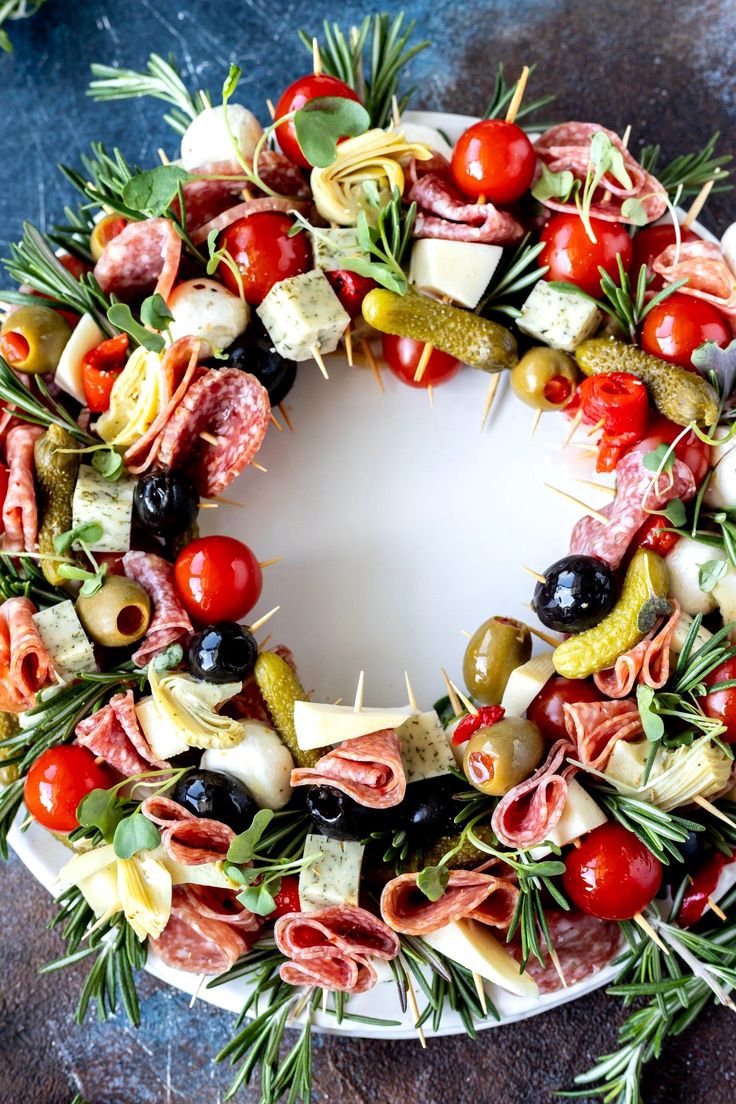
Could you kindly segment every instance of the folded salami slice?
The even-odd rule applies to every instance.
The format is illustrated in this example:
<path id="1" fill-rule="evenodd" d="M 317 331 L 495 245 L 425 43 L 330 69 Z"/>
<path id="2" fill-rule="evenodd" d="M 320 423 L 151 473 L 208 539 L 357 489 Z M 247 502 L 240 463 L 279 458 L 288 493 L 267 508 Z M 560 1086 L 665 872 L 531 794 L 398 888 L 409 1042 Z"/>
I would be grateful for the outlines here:
<path id="1" fill-rule="evenodd" d="M 34 705 L 36 693 L 46 684 L 54 668 L 33 620 L 36 608 L 27 597 L 13 597 L 0 604 L 0 712 L 20 713 Z"/>
<path id="2" fill-rule="evenodd" d="M 255 214 L 266 212 L 278 212 L 287 213 L 296 209 L 304 210 L 306 205 L 302 202 L 287 198 L 264 196 L 253 199 L 246 200 L 224 210 L 191 233 L 192 242 L 196 245 L 205 242 L 213 230 L 220 232 L 239 219 Z"/>
<path id="3" fill-rule="evenodd" d="M 145 799 L 141 805 L 141 812 L 150 820 L 159 827 L 168 828 L 179 822 L 195 819 L 194 815 L 177 802 L 163 795 L 157 795 Z"/>
<path id="4" fill-rule="evenodd" d="M 347 741 L 318 760 L 314 768 L 295 768 L 290 775 L 292 787 L 304 785 L 329 785 L 341 791 L 363 806 L 380 809 L 394 807 L 403 801 L 406 791 L 406 779 L 401 756 L 400 742 L 395 730 L 384 730 Z"/>
<path id="5" fill-rule="evenodd" d="M 492 826 L 499 839 L 504 845 L 514 848 L 527 848 L 543 842 L 559 821 L 565 806 L 568 790 L 567 779 L 577 769 L 572 766 L 562 767 L 564 760 L 573 749 L 568 741 L 560 740 L 550 748 L 546 760 L 532 776 L 511 789 L 500 801 L 493 813 Z"/>
<path id="6" fill-rule="evenodd" d="M 402 874 L 388 882 L 381 895 L 381 914 L 388 925 L 397 932 L 419 936 L 434 931 L 467 916 L 475 915 L 484 903 L 489 902 L 483 915 L 476 916 L 484 922 L 495 924 L 497 920 L 506 916 L 512 895 L 515 907 L 515 895 L 508 893 L 516 888 L 502 880 L 476 871 L 456 870 L 450 872 L 445 893 L 436 901 L 430 901 L 417 886 L 417 873 Z M 495 897 L 495 902 L 488 900 Z M 513 914 L 513 907 L 508 922 Z"/>
<path id="7" fill-rule="evenodd" d="M 646 637 L 631 649 L 619 656 L 612 668 L 598 672 L 593 677 L 598 688 L 610 698 L 623 698 L 629 695 L 638 681 L 654 689 L 661 689 L 668 681 L 670 669 L 670 644 L 680 619 L 680 608 L 678 603 L 673 602 L 674 611 L 667 621 L 653 629 Z"/>
<path id="8" fill-rule="evenodd" d="M 243 197 L 243 189 L 248 185 L 240 166 L 235 160 L 231 161 L 206 163 L 198 167 L 192 178 L 183 185 L 187 231 L 190 236 L 211 220 L 223 212 L 239 203 Z M 174 199 L 172 206 L 179 215 L 178 199 Z"/>
<path id="9" fill-rule="evenodd" d="M 126 777 L 130 777 L 152 769 L 167 769 L 169 763 L 156 759 L 140 726 L 136 715 L 133 691 L 129 691 L 115 695 L 102 709 L 79 722 L 75 730 L 78 743 L 90 750 Z"/>
<path id="10" fill-rule="evenodd" d="M 556 953 L 560 968 L 568 987 L 597 973 L 612 961 L 622 941 L 618 924 L 610 921 L 603 921 L 579 912 L 554 909 L 545 912 L 552 945 Z M 553 961 L 547 954 L 547 945 L 544 935 L 540 931 L 540 942 L 544 959 L 543 965 L 532 955 L 527 962 L 526 970 L 537 984 L 540 993 L 550 993 L 562 988 L 563 983 Z M 516 936 L 508 946 L 512 954 L 521 963 L 522 957 L 520 937 Z"/>
<path id="11" fill-rule="evenodd" d="M 265 148 L 260 153 L 258 164 L 258 173 L 263 183 L 281 196 L 294 197 L 310 197 L 309 184 L 302 171 L 287 158 L 284 154 L 277 150 Z"/>
<path id="12" fill-rule="evenodd" d="M 135 301 L 155 292 L 167 299 L 173 287 L 178 270 L 181 254 L 181 241 L 171 220 L 166 218 L 154 218 L 130 223 L 106 245 L 94 269 L 94 275 L 105 294 L 113 293 L 123 301 Z"/>
<path id="13" fill-rule="evenodd" d="M 732 329 L 736 330 L 736 277 L 726 262 L 718 245 L 712 242 L 698 240 L 669 245 L 653 262 L 653 268 L 667 285 L 684 278 L 689 282 L 680 288 L 680 293 L 698 298 L 710 303 L 730 319 Z"/>
<path id="14" fill-rule="evenodd" d="M 318 986 L 328 991 L 350 993 L 360 993 L 369 990 L 376 984 L 377 974 L 370 961 L 359 956 L 349 957 L 335 947 L 319 947 L 303 950 L 298 959 L 283 963 L 278 971 L 283 982 L 295 986 Z"/>
<path id="15" fill-rule="evenodd" d="M 8 471 L 8 486 L 2 509 L 2 518 L 5 531 L 4 548 L 10 551 L 35 551 L 37 546 L 38 522 L 34 476 L 35 471 L 34 444 L 44 433 L 43 427 L 27 424 L 17 424 L 6 433 L 5 454 Z"/>
<path id="16" fill-rule="evenodd" d="M 131 658 L 137 666 L 144 666 L 154 657 L 174 643 L 185 643 L 193 632 L 193 627 L 175 589 L 173 566 L 157 554 L 138 551 L 128 551 L 123 558 L 123 568 L 126 576 L 142 585 L 151 598 L 154 612 L 147 632 L 141 645 Z"/>
<path id="17" fill-rule="evenodd" d="M 190 819 L 182 819 L 163 829 L 161 836 L 162 845 L 173 860 L 187 866 L 195 866 L 219 861 L 225 859 L 235 834 L 230 827 L 218 821 L 205 818 L 194 817 Z"/>
<path id="18" fill-rule="evenodd" d="M 583 702 L 564 705 L 565 726 L 576 746 L 576 757 L 579 761 L 596 769 L 604 769 L 616 744 L 621 740 L 631 740 L 642 734 L 643 729 L 638 709 L 634 701 L 629 699 L 617 701 Z"/>
<path id="19" fill-rule="evenodd" d="M 631 187 L 627 187 L 610 175 L 605 175 L 595 193 L 590 212 L 591 216 L 608 221 L 632 222 L 631 218 L 622 214 L 622 205 L 628 199 L 636 199 L 649 223 L 663 216 L 667 208 L 667 194 L 665 188 L 635 160 L 616 133 L 594 123 L 568 122 L 549 129 L 535 142 L 535 152 L 552 173 L 570 171 L 578 181 L 585 182 L 589 166 L 591 137 L 597 132 L 603 132 L 620 152 L 631 181 Z M 551 198 L 542 201 L 545 206 L 554 210 L 575 213 L 577 209 L 573 201 L 562 202 Z"/>
<path id="20" fill-rule="evenodd" d="M 269 425 L 270 409 L 268 393 L 253 375 L 235 369 L 210 370 L 192 383 L 163 430 L 158 459 L 162 467 L 187 471 L 202 495 L 212 497 L 220 494 L 253 459 L 261 445 Z M 217 438 L 218 443 L 214 446 L 200 436 L 204 432 Z"/>
<path id="21" fill-rule="evenodd" d="M 150 947 L 166 965 L 196 974 L 220 975 L 230 969 L 249 948 L 248 939 L 236 928 L 230 924 L 202 916 L 189 901 L 184 887 L 175 886 L 173 890 L 171 915 L 166 927 L 159 938 L 150 940 Z"/>
<path id="22" fill-rule="evenodd" d="M 282 979 L 292 985 L 319 984 L 334 991 L 361 992 L 372 987 L 376 981 L 376 974 L 367 956 L 374 956 L 387 961 L 396 957 L 400 948 L 398 937 L 383 921 L 366 910 L 356 906 L 332 906 L 309 914 L 289 913 L 279 918 L 274 927 L 274 939 L 279 950 L 291 960 L 280 969 Z"/>
<path id="23" fill-rule="evenodd" d="M 517 885 L 503 878 L 496 877 L 494 886 L 484 901 L 468 914 L 468 918 L 476 920 L 484 924 L 504 930 L 508 930 L 517 907 L 520 891 Z"/>
<path id="24" fill-rule="evenodd" d="M 236 891 L 218 887 L 189 884 L 183 887 L 188 901 L 197 912 L 206 919 L 217 920 L 235 926 L 241 931 L 258 932 L 264 924 L 263 918 L 254 914 L 238 901 Z"/>
<path id="25" fill-rule="evenodd" d="M 415 238 L 432 238 L 503 245 L 517 243 L 524 235 L 524 228 L 513 216 L 489 203 L 469 203 L 451 183 L 436 174 L 422 175 L 412 187 L 409 198 L 417 203 L 418 211 L 413 231 Z"/>

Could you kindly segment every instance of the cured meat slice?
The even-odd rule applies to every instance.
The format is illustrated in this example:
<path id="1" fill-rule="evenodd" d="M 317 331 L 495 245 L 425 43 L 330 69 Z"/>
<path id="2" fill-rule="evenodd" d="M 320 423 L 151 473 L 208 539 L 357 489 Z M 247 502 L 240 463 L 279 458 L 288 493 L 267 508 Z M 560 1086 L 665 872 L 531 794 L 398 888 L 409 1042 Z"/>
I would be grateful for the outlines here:
<path id="1" fill-rule="evenodd" d="M 90 750 L 127 778 L 154 768 L 165 769 L 169 767 L 168 762 L 156 759 L 137 720 L 133 691 L 129 691 L 115 695 L 102 709 L 79 722 L 75 730 L 78 743 Z"/>
<path id="2" fill-rule="evenodd" d="M 669 677 L 670 665 L 670 644 L 680 619 L 680 608 L 678 603 L 674 602 L 674 612 L 664 624 L 657 626 L 641 641 L 631 649 L 619 656 L 612 668 L 598 672 L 593 677 L 598 688 L 610 698 L 622 698 L 629 695 L 638 681 L 654 689 L 661 689 L 666 683 Z"/>
<path id="3" fill-rule="evenodd" d="M 650 516 L 650 512 L 662 510 L 666 504 L 677 497 L 686 503 L 696 494 L 696 484 L 690 468 L 677 458 L 670 471 L 656 475 L 644 467 L 643 459 L 649 450 L 647 445 L 641 445 L 631 450 L 616 465 L 617 494 L 614 500 L 600 510 L 609 520 L 607 524 L 595 518 L 587 516 L 579 520 L 573 528 L 570 545 L 570 553 L 597 556 L 614 569 L 619 566 L 631 541 L 641 526 Z"/>
<path id="4" fill-rule="evenodd" d="M 151 598 L 154 612 L 147 632 L 141 645 L 131 658 L 137 666 L 144 666 L 154 657 L 174 643 L 185 643 L 193 632 L 193 627 L 175 588 L 173 566 L 157 554 L 129 550 L 123 557 L 123 568 L 126 576 L 142 585 Z"/>
<path id="5" fill-rule="evenodd" d="M 310 913 L 288 913 L 277 920 L 274 929 L 274 938 L 279 949 L 289 957 L 295 958 L 304 950 L 317 946 L 334 946 L 343 953 L 351 955 L 372 955 L 389 961 L 398 954 L 400 947 L 399 941 L 394 931 L 371 912 L 357 906 L 339 905 L 327 907 Z"/>
<path id="6" fill-rule="evenodd" d="M 179 822 L 194 819 L 194 815 L 177 802 L 163 795 L 157 795 L 145 799 L 141 805 L 141 811 L 146 817 L 159 827 L 168 828 Z"/>
<path id="7" fill-rule="evenodd" d="M 597 973 L 612 961 L 621 943 L 621 935 L 617 923 L 600 920 L 579 912 L 553 909 L 545 912 L 552 945 L 556 953 L 561 971 L 568 987 Z M 544 936 L 540 931 L 540 943 L 545 961 L 542 965 L 534 956 L 530 956 L 525 969 L 536 983 L 541 993 L 555 992 L 562 987 L 563 983 L 552 960 L 547 954 L 547 945 Z M 508 946 L 517 961 L 522 962 L 520 937 L 516 936 Z"/>
<path id="8" fill-rule="evenodd" d="M 620 701 L 582 702 L 564 705 L 565 726 L 576 746 L 576 756 L 580 762 L 595 769 L 604 769 L 615 745 L 621 740 L 633 739 L 644 733 L 636 702 L 629 699 Z"/>
<path id="9" fill-rule="evenodd" d="M 181 255 L 181 241 L 171 220 L 166 218 L 153 218 L 130 223 L 106 245 L 94 269 L 95 278 L 105 294 L 113 293 L 124 302 L 135 301 L 155 292 L 167 299 L 175 282 Z"/>
<path id="10" fill-rule="evenodd" d="M 568 122 L 549 129 L 535 142 L 535 152 L 552 173 L 570 171 L 578 181 L 584 182 L 589 168 L 591 138 L 597 132 L 604 133 L 621 154 L 631 181 L 631 187 L 627 187 L 610 175 L 605 175 L 595 193 L 590 211 L 591 216 L 609 221 L 633 222 L 622 214 L 622 205 L 628 199 L 636 199 L 646 216 L 646 221 L 651 222 L 661 217 L 667 209 L 667 194 L 665 188 L 635 160 L 616 133 L 594 123 Z M 545 206 L 554 210 L 575 213 L 577 209 L 573 201 L 564 202 L 551 198 L 542 201 Z"/>
<path id="11" fill-rule="evenodd" d="M 365 992 L 376 984 L 377 974 L 369 960 L 357 956 L 353 958 L 332 947 L 316 947 L 302 952 L 297 960 L 289 961 L 282 964 L 279 971 L 280 977 L 284 982 L 295 986 L 314 985 L 329 991 L 351 993 Z"/>
<path id="12" fill-rule="evenodd" d="M 517 907 L 520 891 L 517 885 L 512 883 L 504 878 L 495 877 L 496 884 L 483 902 L 468 914 L 468 918 L 476 920 L 484 924 L 504 930 L 508 930 Z"/>
<path id="13" fill-rule="evenodd" d="M 500 801 L 493 813 L 492 826 L 500 841 L 508 847 L 522 849 L 543 842 L 559 821 L 567 799 L 567 779 L 577 769 L 573 766 L 561 767 L 572 746 L 567 740 L 560 740 L 551 747 L 546 760 L 532 776 L 511 789 Z"/>
<path id="14" fill-rule="evenodd" d="M 192 383 L 163 430 L 158 459 L 161 466 L 187 471 L 202 495 L 212 497 L 222 492 L 255 456 L 265 436 L 269 424 L 270 408 L 268 393 L 253 375 L 235 369 L 210 370 Z M 200 436 L 204 432 L 217 438 L 217 445 L 212 445 Z"/>
<path id="15" fill-rule="evenodd" d="M 396 931 L 411 935 L 422 935 L 434 931 L 467 916 L 474 915 L 488 901 L 484 914 L 476 916 L 484 922 L 493 924 L 506 915 L 511 899 L 510 891 L 516 889 L 501 879 L 475 871 L 455 870 L 450 872 L 445 894 L 436 901 L 430 901 L 417 887 L 417 873 L 402 874 L 388 882 L 381 895 L 381 914 L 388 925 Z M 496 901 L 488 900 L 495 897 Z"/>
<path id="16" fill-rule="evenodd" d="M 219 861 L 225 859 L 235 834 L 230 827 L 218 821 L 205 818 L 192 817 L 191 819 L 182 819 L 163 829 L 161 836 L 162 845 L 173 860 L 187 866 L 195 866 Z"/>
<path id="17" fill-rule="evenodd" d="M 253 199 L 246 200 L 224 210 L 205 223 L 191 234 L 192 241 L 195 245 L 205 242 L 212 230 L 221 231 L 239 219 L 258 213 L 269 212 L 278 212 L 287 213 L 297 209 L 304 209 L 305 203 L 288 198 L 264 196 Z"/>
<path id="18" fill-rule="evenodd" d="M 206 919 L 217 920 L 234 926 L 243 931 L 258 932 L 263 925 L 264 920 L 249 910 L 237 900 L 236 891 L 218 887 L 190 884 L 183 886 L 188 901 L 197 912 Z"/>
<path id="19" fill-rule="evenodd" d="M 0 606 L 0 711 L 18 713 L 25 711 L 35 703 L 35 695 L 46 683 L 54 668 L 33 620 L 36 608 L 27 597 L 15 597 L 7 600 Z"/>
<path id="20" fill-rule="evenodd" d="M 310 193 L 308 182 L 300 169 L 290 161 L 281 151 L 265 148 L 260 153 L 258 164 L 258 173 L 263 183 L 281 196 L 296 197 L 309 197 Z"/>
<path id="21" fill-rule="evenodd" d="M 412 187 L 409 198 L 417 203 L 418 211 L 413 231 L 413 236 L 503 245 L 517 243 L 524 235 L 524 228 L 513 216 L 489 203 L 469 203 L 450 182 L 435 174 L 422 175 Z"/>
<path id="22" fill-rule="evenodd" d="M 347 741 L 318 760 L 314 768 L 297 768 L 291 772 L 291 785 L 329 785 L 341 791 L 363 806 L 380 809 L 394 807 L 403 801 L 406 791 L 406 779 L 401 756 L 400 742 L 395 730 L 384 730 Z"/>
<path id="23" fill-rule="evenodd" d="M 187 898 L 185 887 L 175 886 L 173 890 L 171 915 L 166 927 L 159 938 L 150 940 L 150 947 L 166 965 L 196 974 L 220 975 L 231 968 L 249 947 L 247 938 L 233 925 L 201 916 Z"/>
<path id="24" fill-rule="evenodd" d="M 5 531 L 4 548 L 10 551 L 35 551 L 37 546 L 38 520 L 34 479 L 35 466 L 34 457 L 34 444 L 44 433 L 43 427 L 27 424 L 16 424 L 7 434 L 5 452 L 8 474 L 8 486 L 2 509 L 2 518 Z"/>
<path id="25" fill-rule="evenodd" d="M 736 277 L 725 260 L 718 245 L 712 242 L 698 240 L 669 245 L 653 262 L 653 268 L 668 285 L 685 277 L 688 282 L 679 289 L 679 293 L 699 298 L 711 304 L 729 318 L 732 328 L 736 331 Z"/>

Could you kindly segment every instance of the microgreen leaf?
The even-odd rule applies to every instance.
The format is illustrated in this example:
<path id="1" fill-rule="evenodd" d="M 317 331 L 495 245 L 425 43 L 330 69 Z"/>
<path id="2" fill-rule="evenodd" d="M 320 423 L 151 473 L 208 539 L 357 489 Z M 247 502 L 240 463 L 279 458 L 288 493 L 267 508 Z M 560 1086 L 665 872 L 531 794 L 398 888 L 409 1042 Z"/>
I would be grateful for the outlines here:
<path id="1" fill-rule="evenodd" d="M 223 105 L 226 105 L 234 93 L 238 85 L 242 73 L 242 69 L 233 63 L 231 63 L 228 73 L 223 83 L 222 90 L 222 99 Z"/>
<path id="2" fill-rule="evenodd" d="M 140 345 L 152 352 L 161 353 L 166 345 L 164 339 L 160 334 L 152 332 L 141 325 L 135 320 L 129 306 L 123 303 L 115 303 L 108 308 L 107 313 L 108 320 L 118 329 L 127 333 Z"/>
<path id="3" fill-rule="evenodd" d="M 639 683 L 636 694 L 637 704 L 644 732 L 648 741 L 653 742 L 661 741 L 665 730 L 664 723 L 656 711 L 656 697 L 655 692 L 652 688 Z"/>
<path id="4" fill-rule="evenodd" d="M 643 203 L 638 199 L 634 197 L 629 197 L 622 203 L 621 210 L 622 216 L 627 219 L 634 225 L 638 227 L 646 225 L 649 220 L 649 215 Z"/>
<path id="5" fill-rule="evenodd" d="M 717 584 L 728 572 L 728 561 L 724 559 L 716 559 L 707 561 L 698 565 L 698 585 L 700 590 L 704 593 L 708 593 L 712 591 Z"/>
<path id="6" fill-rule="evenodd" d="M 341 138 L 358 136 L 366 131 L 370 124 L 370 117 L 362 104 L 340 97 L 318 97 L 308 102 L 294 114 L 294 125 L 299 146 L 308 162 L 315 167 L 327 167 L 335 161 L 337 154 L 337 144 Z"/>
<path id="7" fill-rule="evenodd" d="M 541 202 L 551 198 L 564 202 L 569 198 L 576 180 L 572 173 L 566 169 L 558 173 L 552 172 L 542 161 L 541 165 L 542 174 L 531 189 L 533 196 Z"/>
<path id="8" fill-rule="evenodd" d="M 732 394 L 736 380 L 736 339 L 724 348 L 719 347 L 715 342 L 711 341 L 706 342 L 695 349 L 691 355 L 691 361 L 705 379 L 710 380 L 715 376 L 721 397 L 725 400 Z"/>
<path id="9" fill-rule="evenodd" d="M 176 667 L 180 664 L 183 658 L 183 647 L 176 643 L 171 645 L 164 651 L 160 653 L 151 661 L 154 669 L 159 672 L 165 671 Z"/>
<path id="10" fill-rule="evenodd" d="M 107 843 L 111 843 L 118 825 L 124 817 L 124 807 L 113 790 L 95 789 L 88 793 L 80 802 L 76 811 L 77 820 L 82 827 L 97 828 L 101 833 Z"/>
<path id="11" fill-rule="evenodd" d="M 662 443 L 655 449 L 645 454 L 642 459 L 642 463 L 645 469 L 652 472 L 670 472 L 674 464 L 675 458 L 675 453 L 668 444 Z"/>
<path id="12" fill-rule="evenodd" d="M 117 481 L 122 475 L 124 471 L 124 463 L 122 455 L 111 446 L 109 449 L 102 449 L 95 451 L 92 457 L 92 467 L 102 475 L 107 480 L 111 482 Z"/>
<path id="13" fill-rule="evenodd" d="M 245 863 L 251 861 L 261 837 L 270 823 L 274 815 L 273 811 L 269 809 L 261 809 L 255 815 L 248 829 L 236 837 L 230 845 L 227 855 L 229 861 L 235 863 Z"/>
<path id="14" fill-rule="evenodd" d="M 273 912 L 277 905 L 273 894 L 280 888 L 280 878 L 275 881 L 265 880 L 257 885 L 247 886 L 237 896 L 237 900 L 253 913 L 260 916 L 267 916 Z"/>
<path id="15" fill-rule="evenodd" d="M 426 867 L 417 875 L 417 888 L 431 901 L 437 901 L 442 897 L 446 890 L 449 878 L 449 869 L 444 865 L 440 865 Z"/>
<path id="16" fill-rule="evenodd" d="M 141 813 L 136 813 L 122 819 L 115 830 L 113 841 L 115 855 L 121 859 L 129 859 L 139 852 L 145 850 L 152 850 L 159 846 L 161 839 L 160 834 L 156 826 Z"/>
<path id="17" fill-rule="evenodd" d="M 75 541 L 79 540 L 87 543 L 94 543 L 100 540 L 103 534 L 103 528 L 98 522 L 90 521 L 55 536 L 53 542 L 55 552 L 59 555 L 64 555 L 72 546 Z"/>
<path id="18" fill-rule="evenodd" d="M 655 596 L 646 601 L 639 610 L 637 621 L 637 627 L 640 632 L 646 634 L 650 632 L 661 617 L 668 617 L 673 613 L 673 608 L 667 599 Z"/>
<path id="19" fill-rule="evenodd" d="M 98 592 L 102 585 L 107 569 L 107 564 L 102 563 L 96 573 L 88 573 L 88 577 L 85 579 L 79 592 L 82 597 L 89 597 Z"/>
<path id="20" fill-rule="evenodd" d="M 123 201 L 127 206 L 148 216 L 155 217 L 161 216 L 170 206 L 177 193 L 178 187 L 192 179 L 192 175 L 180 166 L 168 164 L 134 175 L 123 187 L 122 194 Z"/>
<path id="21" fill-rule="evenodd" d="M 174 318 L 173 314 L 160 294 L 156 293 L 143 300 L 140 312 L 141 322 L 146 326 L 160 332 L 167 329 Z"/>
<path id="22" fill-rule="evenodd" d="M 687 518 L 686 509 L 684 504 L 680 498 L 674 498 L 664 508 L 662 512 L 674 527 L 681 527 L 685 525 Z"/>

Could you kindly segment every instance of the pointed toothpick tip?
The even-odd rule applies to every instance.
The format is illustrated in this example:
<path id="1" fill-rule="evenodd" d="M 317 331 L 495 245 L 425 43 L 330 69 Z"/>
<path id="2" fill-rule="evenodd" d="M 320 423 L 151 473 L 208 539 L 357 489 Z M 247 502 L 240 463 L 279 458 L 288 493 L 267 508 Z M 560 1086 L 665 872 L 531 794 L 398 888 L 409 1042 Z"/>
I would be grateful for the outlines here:
<path id="1" fill-rule="evenodd" d="M 277 605 L 255 622 L 249 626 L 250 632 L 254 633 L 264 626 L 276 613 L 281 607 Z"/>
<path id="2" fill-rule="evenodd" d="M 355 713 L 361 712 L 363 705 L 364 694 L 365 674 L 364 670 L 361 670 L 359 675 L 353 709 Z"/>
<path id="3" fill-rule="evenodd" d="M 482 433 L 486 425 L 489 418 L 501 377 L 501 372 L 496 372 L 492 376 L 487 393 L 480 428 Z"/>
<path id="4" fill-rule="evenodd" d="M 424 346 L 418 362 L 413 379 L 417 383 L 421 382 L 424 375 L 430 359 L 435 348 L 432 343 L 427 342 Z"/>
<path id="5" fill-rule="evenodd" d="M 597 520 L 606 526 L 610 525 L 610 518 L 598 510 L 592 507 L 580 499 L 559 488 L 545 482 L 544 481 L 543 486 L 583 510 L 583 512 Z"/>
<path id="6" fill-rule="evenodd" d="M 404 670 L 404 674 L 409 704 L 413 713 L 418 713 L 420 712 L 414 692 L 409 676 L 408 671 Z"/>
<path id="7" fill-rule="evenodd" d="M 461 703 L 456 693 L 453 685 L 445 669 L 441 668 L 441 673 L 451 704 L 455 717 L 459 717 L 463 711 Z"/>

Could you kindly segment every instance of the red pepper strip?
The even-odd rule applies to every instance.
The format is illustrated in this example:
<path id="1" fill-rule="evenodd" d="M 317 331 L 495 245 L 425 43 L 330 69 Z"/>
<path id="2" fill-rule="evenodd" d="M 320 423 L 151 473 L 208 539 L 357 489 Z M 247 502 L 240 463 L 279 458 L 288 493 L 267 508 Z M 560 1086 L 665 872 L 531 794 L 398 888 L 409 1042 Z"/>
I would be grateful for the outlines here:
<path id="1" fill-rule="evenodd" d="M 621 457 L 635 444 L 641 439 L 638 434 L 632 432 L 615 435 L 610 435 L 604 432 L 599 442 L 596 472 L 609 472 L 614 471 Z"/>
<path id="2" fill-rule="evenodd" d="M 627 373 L 615 372 L 586 378 L 580 385 L 582 407 L 587 422 L 596 423 L 603 420 L 604 433 L 615 438 L 625 434 L 635 434 L 635 440 L 643 439 L 649 419 L 649 403 L 646 387 L 639 379 Z"/>
<path id="3" fill-rule="evenodd" d="M 633 545 L 637 547 L 645 548 L 655 552 L 662 557 L 666 557 L 680 540 L 679 534 L 667 531 L 667 519 L 656 515 L 649 518 L 642 526 L 634 538 Z"/>
<path id="4" fill-rule="evenodd" d="M 4 334 L 0 335 L 0 353 L 8 363 L 12 366 L 20 368 L 27 359 L 30 351 L 29 343 L 23 335 L 12 330 L 8 330 Z"/>
<path id="5" fill-rule="evenodd" d="M 490 727 L 502 719 L 505 711 L 500 705 L 480 707 L 477 714 L 468 713 L 459 723 L 452 737 L 451 742 L 454 747 L 469 740 L 476 731 L 483 727 Z"/>
<path id="6" fill-rule="evenodd" d="M 728 857 L 717 851 L 706 862 L 694 877 L 691 884 L 686 891 L 677 918 L 678 924 L 682 927 L 690 927 L 699 921 L 703 916 L 708 905 L 708 899 L 715 892 L 721 872 L 728 865 L 736 860 L 735 853 Z"/>
<path id="7" fill-rule="evenodd" d="M 82 364 L 82 380 L 87 406 L 92 413 L 101 413 L 108 409 L 110 401 L 110 394 L 114 383 L 124 366 L 127 355 L 129 340 L 127 334 L 123 333 L 104 341 L 85 355 Z"/>

